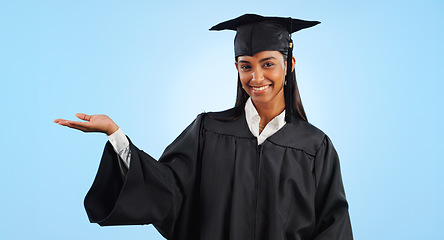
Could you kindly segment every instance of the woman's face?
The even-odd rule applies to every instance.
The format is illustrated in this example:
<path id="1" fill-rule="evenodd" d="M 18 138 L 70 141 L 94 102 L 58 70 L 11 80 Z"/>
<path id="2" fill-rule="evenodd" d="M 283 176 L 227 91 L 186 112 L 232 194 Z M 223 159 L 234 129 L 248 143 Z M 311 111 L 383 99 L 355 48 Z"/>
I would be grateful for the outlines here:
<path id="1" fill-rule="evenodd" d="M 239 56 L 236 63 L 236 67 L 239 73 L 241 83 L 245 91 L 249 95 L 256 106 L 259 105 L 271 107 L 285 108 L 284 92 L 283 90 L 286 68 L 286 66 L 283 55 L 278 51 L 263 51 L 251 56 Z"/>

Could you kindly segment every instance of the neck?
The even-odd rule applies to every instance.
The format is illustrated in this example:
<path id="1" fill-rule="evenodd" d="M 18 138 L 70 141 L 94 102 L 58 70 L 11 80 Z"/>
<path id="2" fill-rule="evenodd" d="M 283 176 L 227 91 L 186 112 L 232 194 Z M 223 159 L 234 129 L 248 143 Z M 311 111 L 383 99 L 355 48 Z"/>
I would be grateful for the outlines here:
<path id="1" fill-rule="evenodd" d="M 260 124 L 264 126 L 268 124 L 271 120 L 284 111 L 285 107 L 285 103 L 283 100 L 283 104 L 257 104 L 253 102 L 254 105 L 261 119 Z"/>

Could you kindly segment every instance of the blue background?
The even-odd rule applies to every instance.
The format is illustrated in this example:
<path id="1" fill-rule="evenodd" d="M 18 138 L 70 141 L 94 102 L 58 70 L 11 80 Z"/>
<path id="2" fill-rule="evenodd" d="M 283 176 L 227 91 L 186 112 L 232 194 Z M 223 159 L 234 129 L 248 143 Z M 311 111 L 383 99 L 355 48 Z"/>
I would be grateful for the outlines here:
<path id="1" fill-rule="evenodd" d="M 94 179 L 106 138 L 104 134 L 87 134 L 56 125 L 52 121 L 57 118 L 73 119 L 76 112 L 109 115 L 137 145 L 157 158 L 163 150 L 200 112 L 222 110 L 233 106 L 235 98 L 236 76 L 233 53 L 234 32 L 209 32 L 209 27 L 248 12 L 271 16 L 288 16 L 310 20 L 320 20 L 322 24 L 293 35 L 295 46 L 296 68 L 301 95 L 309 120 L 329 135 L 339 153 L 355 238 L 364 240 L 423 239 L 440 239 L 443 227 L 443 157 L 441 152 L 444 148 L 443 106 L 444 100 L 443 46 L 444 2 L 439 0 L 404 1 L 167 1 L 2 1 L 0 11 L 1 144 L 0 165 L 0 239 L 163 239 L 152 226 L 100 227 L 89 222 L 83 207 L 83 199 Z"/>

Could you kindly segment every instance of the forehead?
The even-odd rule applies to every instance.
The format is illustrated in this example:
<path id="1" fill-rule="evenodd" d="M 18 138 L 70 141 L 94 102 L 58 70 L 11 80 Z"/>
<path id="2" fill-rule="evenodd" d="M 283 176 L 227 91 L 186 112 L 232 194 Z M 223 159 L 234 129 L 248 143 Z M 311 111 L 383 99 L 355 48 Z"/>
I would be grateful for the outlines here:
<path id="1" fill-rule="evenodd" d="M 283 60 L 283 55 L 281 52 L 277 51 L 262 51 L 257 53 L 252 56 L 244 55 L 238 56 L 238 60 L 259 60 L 259 61 L 266 58 L 274 58 L 278 60 Z"/>

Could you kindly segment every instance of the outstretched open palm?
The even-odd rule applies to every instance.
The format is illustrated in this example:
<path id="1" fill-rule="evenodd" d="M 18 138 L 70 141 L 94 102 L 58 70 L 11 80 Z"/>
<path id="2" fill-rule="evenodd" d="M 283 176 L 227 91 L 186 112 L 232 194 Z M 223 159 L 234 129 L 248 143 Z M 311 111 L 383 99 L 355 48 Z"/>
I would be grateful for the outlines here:
<path id="1" fill-rule="evenodd" d="M 75 129 L 85 132 L 101 132 L 110 135 L 116 131 L 120 128 L 114 123 L 112 119 L 105 115 L 97 114 L 99 115 L 89 115 L 82 113 L 77 113 L 76 116 L 80 119 L 87 122 L 74 121 L 63 119 L 58 119 L 54 120 L 55 123 Z"/>

